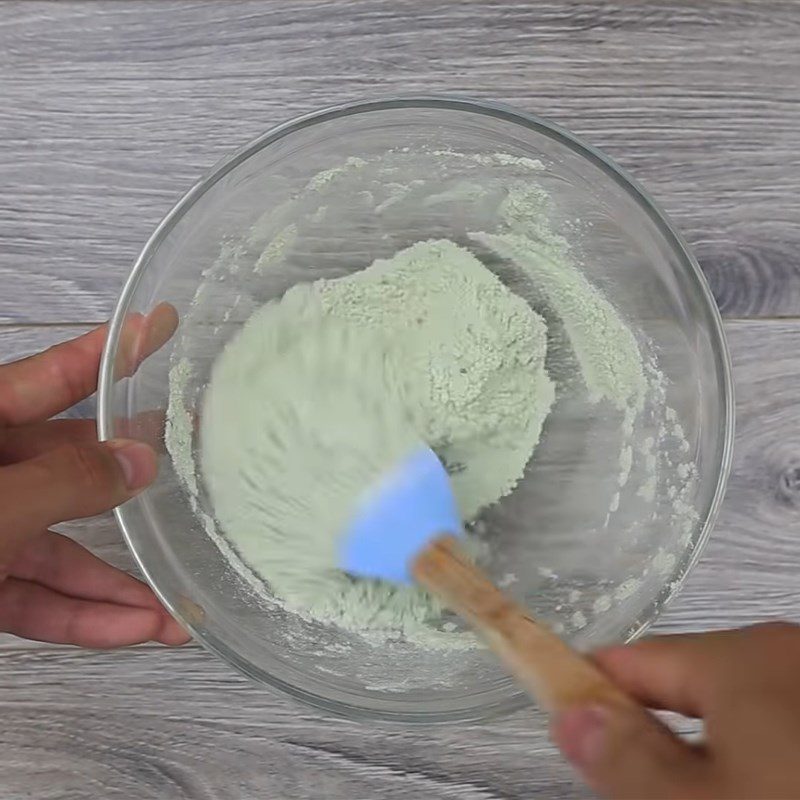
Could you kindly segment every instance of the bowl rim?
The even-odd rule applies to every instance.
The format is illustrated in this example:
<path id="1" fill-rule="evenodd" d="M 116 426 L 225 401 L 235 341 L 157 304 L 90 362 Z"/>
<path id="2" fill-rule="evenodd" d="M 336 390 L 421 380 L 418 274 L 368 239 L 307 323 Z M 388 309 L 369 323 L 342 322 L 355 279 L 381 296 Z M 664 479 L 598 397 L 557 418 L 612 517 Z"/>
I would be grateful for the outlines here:
<path id="1" fill-rule="evenodd" d="M 724 414 L 721 421 L 723 433 L 717 481 L 702 529 L 692 548 L 688 547 L 659 594 L 639 617 L 645 620 L 629 631 L 626 642 L 640 637 L 656 620 L 669 602 L 679 593 L 688 574 L 704 550 L 719 513 L 731 467 L 735 424 L 731 361 L 721 315 L 705 276 L 681 234 L 644 188 L 609 157 L 559 125 L 544 118 L 499 102 L 454 95 L 412 94 L 343 102 L 298 116 L 272 128 L 221 159 L 183 195 L 154 230 L 138 256 L 124 284 L 111 319 L 99 369 L 97 402 L 98 436 L 101 441 L 114 437 L 111 408 L 115 363 L 122 327 L 136 289 L 152 256 L 180 220 L 207 191 L 254 154 L 288 136 L 307 127 L 350 116 L 405 108 L 468 112 L 513 123 L 558 142 L 594 165 L 629 195 L 655 225 L 698 290 L 708 315 Z M 294 699 L 349 719 L 410 723 L 476 721 L 510 713 L 529 705 L 532 700 L 509 681 L 509 694 L 486 704 L 457 709 L 401 711 L 371 708 L 321 696 L 288 682 L 251 664 L 194 623 L 179 607 L 165 596 L 151 576 L 143 556 L 134 544 L 125 505 L 113 510 L 126 543 L 140 570 L 161 602 L 202 646 L 243 674 Z"/>

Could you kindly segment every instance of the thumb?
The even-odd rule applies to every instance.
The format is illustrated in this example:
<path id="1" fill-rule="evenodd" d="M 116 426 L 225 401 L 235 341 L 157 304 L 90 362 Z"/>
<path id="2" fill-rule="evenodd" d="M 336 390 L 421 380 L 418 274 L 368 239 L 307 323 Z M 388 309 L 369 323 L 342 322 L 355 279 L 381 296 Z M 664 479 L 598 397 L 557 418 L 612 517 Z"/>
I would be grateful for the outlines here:
<path id="1" fill-rule="evenodd" d="M 0 570 L 6 566 L 25 542 L 54 523 L 101 513 L 130 499 L 153 480 L 157 472 L 157 459 L 153 450 L 145 444 L 129 440 L 116 440 L 108 442 L 73 442 L 28 460 L 0 468 Z"/>
<path id="2" fill-rule="evenodd" d="M 589 785 L 598 792 L 616 800 L 650 798 L 684 798 L 696 795 L 705 775 L 706 763 L 702 755 L 684 743 L 647 711 L 595 705 L 569 708 L 554 718 L 551 729 L 553 740 L 565 756 L 581 773 Z"/>

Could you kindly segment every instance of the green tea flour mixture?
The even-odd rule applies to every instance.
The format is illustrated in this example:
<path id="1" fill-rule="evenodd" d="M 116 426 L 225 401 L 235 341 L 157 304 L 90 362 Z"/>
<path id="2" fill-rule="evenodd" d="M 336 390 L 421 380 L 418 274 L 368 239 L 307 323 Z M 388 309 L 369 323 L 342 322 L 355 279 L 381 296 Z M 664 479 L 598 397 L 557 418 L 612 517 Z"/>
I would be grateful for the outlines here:
<path id="1" fill-rule="evenodd" d="M 218 521 L 245 562 L 263 577 L 288 608 L 354 631 L 418 638 L 439 612 L 431 598 L 419 590 L 376 581 L 352 579 L 335 568 L 335 541 L 360 490 L 407 451 L 410 443 L 421 438 L 436 450 L 449 470 L 462 515 L 468 520 L 510 491 L 522 476 L 554 399 L 554 387 L 545 370 L 547 339 L 544 321 L 468 251 L 446 240 L 419 243 L 348 277 L 297 286 L 253 315 L 217 360 L 205 397 L 201 437 L 202 469 Z"/>
<path id="2" fill-rule="evenodd" d="M 175 477 L 180 481 L 200 537 L 207 537 L 257 613 L 262 611 L 290 650 L 349 647 L 416 654 L 427 665 L 427 650 L 460 665 L 458 651 L 477 642 L 419 590 L 351 577 L 336 569 L 336 543 L 362 490 L 420 439 L 432 446 L 446 466 L 478 560 L 500 584 L 537 608 L 560 634 L 573 635 L 670 573 L 698 526 L 691 444 L 667 398 L 668 386 L 646 326 L 635 333 L 605 293 L 617 288 L 591 248 L 593 215 L 554 201 L 545 164 L 515 155 L 413 149 L 389 151 L 369 160 L 352 158 L 319 174 L 221 243 L 219 257 L 203 272 L 172 353 L 165 439 Z M 431 238 L 407 247 L 409 231 L 426 231 Z M 368 251 L 384 256 L 369 264 Z"/>

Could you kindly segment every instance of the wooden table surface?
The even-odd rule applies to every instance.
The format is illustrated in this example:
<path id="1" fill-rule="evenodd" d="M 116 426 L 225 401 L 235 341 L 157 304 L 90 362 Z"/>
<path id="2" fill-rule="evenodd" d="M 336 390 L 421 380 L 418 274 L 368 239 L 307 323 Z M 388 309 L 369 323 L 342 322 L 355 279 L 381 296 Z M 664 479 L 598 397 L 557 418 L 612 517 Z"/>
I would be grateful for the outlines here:
<path id="1" fill-rule="evenodd" d="M 553 119 L 602 148 L 644 183 L 673 218 L 695 251 L 722 309 L 732 352 L 737 396 L 736 451 L 727 497 L 710 544 L 683 591 L 658 623 L 658 631 L 717 628 L 773 617 L 800 618 L 800 164 L 800 4 L 792 2 L 613 3 L 299 0 L 295 2 L 0 2 L 0 359 L 11 359 L 72 335 L 107 318 L 134 257 L 156 223 L 194 179 L 230 150 L 294 114 L 351 98 L 403 92 L 449 92 L 499 99 Z M 41 645 L 0 637 L 0 798 L 114 798 L 269 799 L 561 798 L 588 797 L 547 742 L 542 717 L 531 710 L 493 724 L 415 729 L 357 724 L 329 718 L 256 688 L 194 645 L 175 651 L 150 646 L 106 654 Z M 132 566 L 112 519 L 105 518 L 67 528 L 114 563 Z"/>

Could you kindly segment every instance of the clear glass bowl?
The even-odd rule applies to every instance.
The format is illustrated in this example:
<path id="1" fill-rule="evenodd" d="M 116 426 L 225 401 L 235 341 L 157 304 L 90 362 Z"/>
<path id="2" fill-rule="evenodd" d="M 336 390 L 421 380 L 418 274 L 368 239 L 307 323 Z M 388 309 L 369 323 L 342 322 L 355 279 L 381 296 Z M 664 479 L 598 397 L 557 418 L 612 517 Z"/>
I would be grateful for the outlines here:
<path id="1" fill-rule="evenodd" d="M 551 123 L 498 104 L 449 98 L 415 97 L 349 104 L 314 113 L 277 127 L 223 161 L 187 193 L 158 227 L 135 264 L 116 307 L 99 379 L 99 427 L 101 439 L 130 434 L 150 442 L 164 453 L 157 484 L 116 511 L 123 533 L 141 568 L 163 602 L 204 646 L 250 677 L 324 709 L 348 716 L 425 722 L 481 718 L 520 707 L 526 700 L 485 650 L 426 650 L 400 642 L 374 647 L 357 637 L 284 611 L 238 559 L 216 527 L 196 464 L 196 432 L 203 390 L 215 357 L 254 309 L 298 282 L 348 274 L 421 239 L 444 237 L 470 247 L 469 231 L 492 230 L 505 186 L 534 183 L 548 194 L 549 225 L 569 239 L 576 266 L 607 296 L 635 334 L 643 357 L 659 372 L 631 441 L 631 475 L 626 487 L 619 489 L 620 417 L 614 408 L 563 391 L 546 423 L 542 439 L 519 487 L 480 517 L 477 528 L 496 554 L 487 567 L 539 615 L 580 648 L 635 637 L 649 626 L 683 580 L 704 545 L 722 499 L 731 457 L 733 410 L 729 361 L 719 314 L 701 272 L 678 233 L 645 192 L 606 157 Z M 125 379 L 120 344 L 125 319 L 166 301 L 177 309 L 181 325 L 172 340 Z M 535 306 L 538 300 L 498 261 L 496 273 Z M 164 446 L 163 426 L 152 423 L 166 414 L 170 457 Z"/>

